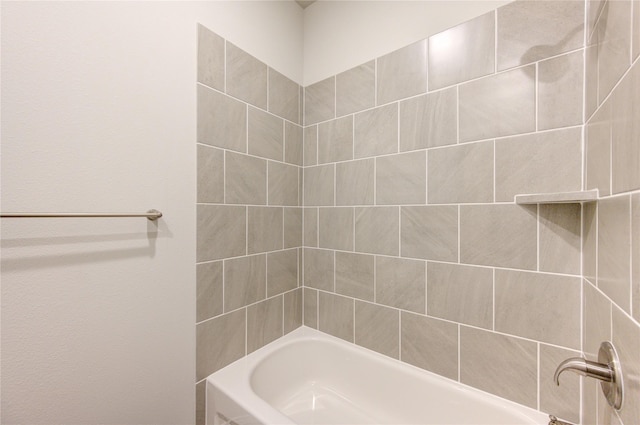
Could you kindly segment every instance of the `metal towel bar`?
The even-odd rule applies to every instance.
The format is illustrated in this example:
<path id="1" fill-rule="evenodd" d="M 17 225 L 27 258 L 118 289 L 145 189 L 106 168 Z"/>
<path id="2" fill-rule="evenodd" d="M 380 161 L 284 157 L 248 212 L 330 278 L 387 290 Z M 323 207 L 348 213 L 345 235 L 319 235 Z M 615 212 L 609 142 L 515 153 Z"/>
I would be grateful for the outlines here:
<path id="1" fill-rule="evenodd" d="M 41 213 L 37 212 L 31 213 L 24 212 L 8 213 L 0 213 L 0 218 L 89 218 L 106 217 L 111 218 L 134 217 L 144 217 L 152 221 L 155 221 L 163 215 L 159 210 L 151 209 L 144 213 L 61 213 Z"/>

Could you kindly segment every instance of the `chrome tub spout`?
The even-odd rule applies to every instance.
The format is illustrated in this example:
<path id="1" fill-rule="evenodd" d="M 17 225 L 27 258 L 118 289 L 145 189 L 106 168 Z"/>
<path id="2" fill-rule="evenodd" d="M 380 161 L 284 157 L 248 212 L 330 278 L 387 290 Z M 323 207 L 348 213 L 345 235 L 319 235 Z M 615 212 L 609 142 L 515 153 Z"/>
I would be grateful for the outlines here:
<path id="1" fill-rule="evenodd" d="M 559 380 L 560 374 L 566 370 L 569 370 L 583 376 L 596 378 L 602 381 L 608 382 L 612 381 L 613 372 L 607 364 L 604 364 L 590 361 L 583 358 L 575 357 L 564 360 L 560 365 L 559 365 L 554 374 L 554 380 L 556 385 L 560 385 Z"/>

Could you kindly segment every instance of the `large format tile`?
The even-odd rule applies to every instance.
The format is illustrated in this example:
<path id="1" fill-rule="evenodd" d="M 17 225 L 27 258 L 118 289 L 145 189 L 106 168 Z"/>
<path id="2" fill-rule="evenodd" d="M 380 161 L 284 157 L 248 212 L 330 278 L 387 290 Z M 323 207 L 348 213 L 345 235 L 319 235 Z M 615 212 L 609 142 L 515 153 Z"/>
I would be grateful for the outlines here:
<path id="1" fill-rule="evenodd" d="M 231 43 L 227 41 L 226 48 L 226 92 L 233 97 L 243 100 L 264 110 L 267 110 L 267 100 L 268 66 L 257 59 Z"/>
<path id="2" fill-rule="evenodd" d="M 550 204 L 540 205 L 539 214 L 539 263 L 540 271 L 561 273 L 577 275 L 581 274 L 581 204 Z"/>
<path id="3" fill-rule="evenodd" d="M 253 305 L 247 308 L 247 354 L 248 354 L 275 340 L 283 335 L 283 297 L 278 297 L 272 298 Z"/>
<path id="4" fill-rule="evenodd" d="M 535 340 L 575 349 L 580 349 L 581 337 L 580 333 L 581 325 L 580 321 L 581 307 L 581 277 L 574 277 L 510 270 L 495 270 L 495 329 L 500 332 L 519 336 Z"/>
<path id="5" fill-rule="evenodd" d="M 375 171 L 375 159 L 371 158 L 367 159 L 344 162 L 336 164 L 336 205 L 371 205 L 374 203 Z"/>
<path id="6" fill-rule="evenodd" d="M 374 297 L 374 255 L 357 254 L 342 252 L 336 252 L 335 257 L 335 279 L 336 293 L 364 300 L 373 301 Z"/>
<path id="7" fill-rule="evenodd" d="M 271 297 L 290 290 L 295 289 L 298 285 L 298 249 L 290 249 L 288 250 L 273 252 L 267 254 L 267 296 Z"/>
<path id="8" fill-rule="evenodd" d="M 535 270 L 537 254 L 537 234 L 536 207 L 513 205 L 462 205 L 460 209 L 460 259 L 462 263 L 515 268 Z"/>
<path id="9" fill-rule="evenodd" d="M 355 115 L 354 130 L 354 158 L 360 158 L 380 155 L 394 153 L 398 151 L 398 107 L 396 103 L 359 113 Z"/>
<path id="10" fill-rule="evenodd" d="M 318 208 L 304 208 L 303 213 L 303 245 L 306 247 L 318 247 Z"/>
<path id="11" fill-rule="evenodd" d="M 305 248 L 303 251 L 304 259 L 304 286 L 333 292 L 334 288 L 334 251 Z"/>
<path id="12" fill-rule="evenodd" d="M 611 146 L 612 126 L 611 107 L 612 103 L 609 99 L 598 110 L 589 121 L 586 126 L 585 133 L 586 154 L 585 163 L 586 171 L 585 176 L 587 189 L 599 189 L 599 196 L 606 196 L 610 194 L 611 180 Z"/>
<path id="13" fill-rule="evenodd" d="M 247 232 L 247 244 L 248 254 L 270 251 L 279 250 L 283 248 L 283 209 L 275 207 L 248 207 Z"/>
<path id="14" fill-rule="evenodd" d="M 630 65 L 631 31 L 631 1 L 606 1 L 603 8 L 596 30 L 598 34 L 598 98 L 600 104 L 607 97 L 622 76 L 626 72 Z"/>
<path id="15" fill-rule="evenodd" d="M 338 295 L 321 292 L 319 294 L 319 325 L 318 329 L 321 331 L 345 340 L 349 342 L 354 342 L 354 299 L 343 297 Z"/>
<path id="16" fill-rule="evenodd" d="M 195 425 L 206 425 L 206 382 L 204 380 L 196 384 L 196 412 Z"/>
<path id="17" fill-rule="evenodd" d="M 493 329 L 493 269 L 453 264 L 427 262 L 427 315 L 489 329 Z"/>
<path id="18" fill-rule="evenodd" d="M 577 191 L 581 189 L 582 179 L 582 133 L 581 128 L 572 128 L 509 138 L 496 141 L 495 152 L 495 179 L 496 201 L 513 201 L 516 194 Z"/>
<path id="19" fill-rule="evenodd" d="M 198 82 L 224 92 L 225 80 L 225 40 L 202 25 L 198 25 L 198 71 L 197 80 Z"/>
<path id="20" fill-rule="evenodd" d="M 398 207 L 366 207 L 355 209 L 355 251 L 369 253 L 389 255 L 398 255 L 399 251 L 399 212 Z"/>
<path id="21" fill-rule="evenodd" d="M 303 134 L 304 132 L 302 127 L 289 122 L 285 122 L 285 151 L 284 158 L 285 162 L 291 164 L 299 166 L 303 166 Z"/>
<path id="22" fill-rule="evenodd" d="M 337 207 L 339 208 L 319 208 L 319 247 L 347 251 L 352 251 L 354 248 L 354 212 L 352 208 Z"/>
<path id="23" fill-rule="evenodd" d="M 535 130 L 535 87 L 536 73 L 535 66 L 533 65 L 476 80 L 459 86 L 459 137 L 461 142 L 484 139 L 530 132 Z"/>
<path id="24" fill-rule="evenodd" d="M 239 310 L 196 325 L 196 382 L 207 377 L 207 376 L 238 359 L 245 355 L 245 339 L 246 331 L 245 310 Z M 220 345 L 220 341 L 226 342 Z"/>
<path id="25" fill-rule="evenodd" d="M 239 204 L 262 205 L 266 204 L 267 200 L 267 161 L 259 158 L 227 151 L 225 154 L 225 202 L 231 204 Z"/>
<path id="26" fill-rule="evenodd" d="M 303 208 L 284 208 L 284 249 L 297 247 L 301 247 L 303 244 Z"/>
<path id="27" fill-rule="evenodd" d="M 199 85 L 197 91 L 197 142 L 240 152 L 247 152 L 247 105 L 215 91 Z"/>
<path id="28" fill-rule="evenodd" d="M 426 204 L 426 151 L 418 151 L 376 158 L 376 205 Z"/>
<path id="29" fill-rule="evenodd" d="M 495 12 L 492 11 L 432 36 L 428 39 L 428 74 L 429 90 L 433 90 L 479 77 L 493 73 L 495 68 Z"/>
<path id="30" fill-rule="evenodd" d="M 457 96 L 457 89 L 455 87 L 423 95 L 400 102 L 400 123 L 399 140 L 400 152 L 453 144 L 457 143 L 457 121 L 458 117 Z"/>
<path id="31" fill-rule="evenodd" d="M 268 162 L 268 201 L 269 205 L 289 206 L 299 206 L 298 193 L 298 168 L 297 166 L 271 161 Z"/>
<path id="32" fill-rule="evenodd" d="M 632 263 L 632 305 L 633 317 L 640 323 L 640 193 L 632 194 L 632 219 L 631 223 Z"/>
<path id="33" fill-rule="evenodd" d="M 318 130 L 318 125 L 313 126 L 305 127 L 303 131 L 303 165 L 306 166 L 317 165 L 318 145 L 317 146 Z"/>
<path id="34" fill-rule="evenodd" d="M 402 207 L 401 216 L 401 256 L 408 257 L 442 261 L 458 261 L 458 206 L 413 206 L 411 207 Z"/>
<path id="35" fill-rule="evenodd" d="M 597 202 L 583 203 L 582 234 L 582 273 L 583 277 L 596 284 L 597 280 L 596 265 L 597 267 Z"/>
<path id="36" fill-rule="evenodd" d="M 632 37 L 632 61 L 636 59 L 640 56 L 640 7 L 637 0 L 635 0 L 633 4 L 633 21 L 632 26 L 633 30 Z"/>
<path id="37" fill-rule="evenodd" d="M 583 284 L 583 351 L 587 360 L 597 361 L 600 344 L 604 341 L 610 341 L 612 338 L 611 332 L 612 326 L 611 320 L 612 308 L 611 302 L 594 286 L 585 280 Z"/>
<path id="38" fill-rule="evenodd" d="M 494 141 L 483 142 L 454 146 L 441 149 L 430 150 L 428 154 L 428 164 L 427 168 L 428 174 L 428 203 L 432 204 L 443 203 L 480 203 L 493 201 L 494 173 Z"/>
<path id="39" fill-rule="evenodd" d="M 284 335 L 302 326 L 303 320 L 303 311 L 302 288 L 297 288 L 299 289 L 283 294 L 284 312 L 284 321 L 283 325 L 284 329 Z"/>
<path id="40" fill-rule="evenodd" d="M 224 304 L 225 312 L 227 312 L 243 307 L 261 300 L 266 297 L 266 256 L 263 254 L 231 259 L 226 261 L 224 265 Z"/>
<path id="41" fill-rule="evenodd" d="M 425 313 L 426 286 L 425 261 L 388 257 L 376 257 L 376 302 L 382 304 L 419 313 Z"/>
<path id="42" fill-rule="evenodd" d="M 366 63 L 341 73 L 336 76 L 336 104 L 337 116 L 341 116 L 370 108 L 375 106 L 375 61 L 372 60 Z"/>
<path id="43" fill-rule="evenodd" d="M 196 323 L 205 320 L 223 313 L 223 261 L 212 262 L 199 264 L 196 265 L 197 286 L 196 299 Z"/>
<path id="44" fill-rule="evenodd" d="M 464 326 L 460 327 L 460 382 L 533 408 L 537 408 L 537 343 Z"/>
<path id="45" fill-rule="evenodd" d="M 246 254 L 246 208 L 238 206 L 214 205 L 197 205 L 197 230 L 196 234 L 197 238 L 196 255 L 198 262 L 213 260 L 244 255 Z"/>
<path id="46" fill-rule="evenodd" d="M 636 402 L 640 399 L 640 326 L 636 323 L 619 309 L 614 307 L 612 316 L 613 330 L 612 341 L 618 352 L 622 369 L 625 401 L 620 411 L 620 415 L 624 424 L 635 423 L 640 416 L 640 403 Z"/>
<path id="47" fill-rule="evenodd" d="M 334 190 L 335 164 L 329 164 L 327 165 L 304 168 L 304 177 L 303 181 L 304 191 L 304 206 L 334 206 Z"/>
<path id="48" fill-rule="evenodd" d="M 348 160 L 353 158 L 353 117 L 349 116 L 329 121 L 318 125 L 318 164 Z"/>
<path id="49" fill-rule="evenodd" d="M 303 290 L 303 325 L 316 329 L 318 328 L 318 293 L 319 291 L 305 287 Z"/>
<path id="50" fill-rule="evenodd" d="M 421 368 L 454 380 L 458 379 L 458 328 L 456 324 L 406 312 L 401 312 L 401 360 Z"/>
<path id="51" fill-rule="evenodd" d="M 268 72 L 269 89 L 268 96 L 268 104 L 269 111 L 294 123 L 299 123 L 300 89 L 299 85 L 290 79 L 269 67 Z"/>
<path id="52" fill-rule="evenodd" d="M 355 343 L 359 345 L 393 358 L 399 359 L 399 328 L 400 312 L 394 309 L 360 301 L 355 301 Z"/>
<path id="53" fill-rule="evenodd" d="M 248 122 L 248 150 L 250 154 L 279 161 L 283 161 L 284 145 L 284 127 L 283 120 L 276 116 L 253 107 L 249 107 Z"/>
<path id="54" fill-rule="evenodd" d="M 219 149 L 211 148 L 206 146 L 198 145 L 197 148 L 197 202 L 202 203 L 224 203 L 224 151 Z"/>
<path id="55" fill-rule="evenodd" d="M 569 373 L 563 373 L 561 380 L 561 385 L 557 386 L 553 379 L 554 374 L 557 367 L 561 362 L 570 357 L 580 357 L 580 352 L 578 352 L 542 344 L 540 346 L 540 374 L 539 378 L 540 396 L 540 410 L 550 413 L 557 417 L 576 423 L 580 423 L 580 380 L 579 376 Z"/>
<path id="56" fill-rule="evenodd" d="M 584 55 L 583 50 L 540 62 L 538 70 L 538 128 L 541 130 L 582 124 L 583 108 Z"/>
<path id="57" fill-rule="evenodd" d="M 335 118 L 335 77 L 331 77 L 305 87 L 304 92 L 304 125 L 306 126 L 331 119 Z"/>
<path id="58" fill-rule="evenodd" d="M 426 92 L 427 86 L 427 40 L 425 39 L 390 53 L 377 59 L 377 104 L 380 105 L 396 100 Z"/>
<path id="59" fill-rule="evenodd" d="M 584 30 L 584 3 L 580 1 L 517 1 L 498 8 L 497 49 L 498 70 L 502 70 L 512 67 L 537 61 L 582 47 Z"/>

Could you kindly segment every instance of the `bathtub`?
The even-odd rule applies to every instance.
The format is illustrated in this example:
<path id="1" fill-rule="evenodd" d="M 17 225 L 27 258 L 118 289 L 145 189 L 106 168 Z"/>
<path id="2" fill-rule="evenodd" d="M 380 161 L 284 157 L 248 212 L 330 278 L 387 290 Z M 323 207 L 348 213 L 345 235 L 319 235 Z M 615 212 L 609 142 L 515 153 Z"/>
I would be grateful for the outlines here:
<path id="1" fill-rule="evenodd" d="M 206 385 L 207 425 L 236 424 L 240 425 L 319 424 L 406 424 L 505 425 L 546 424 L 548 420 L 542 413 L 436 375 L 309 328 L 302 327 L 209 376 Z"/>

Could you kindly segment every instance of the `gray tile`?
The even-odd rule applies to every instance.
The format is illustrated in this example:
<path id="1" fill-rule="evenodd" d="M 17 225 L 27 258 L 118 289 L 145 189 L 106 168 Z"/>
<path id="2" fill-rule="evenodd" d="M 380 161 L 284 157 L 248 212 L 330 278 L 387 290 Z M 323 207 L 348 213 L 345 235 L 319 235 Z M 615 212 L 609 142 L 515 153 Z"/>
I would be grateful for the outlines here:
<path id="1" fill-rule="evenodd" d="M 537 61 L 582 47 L 584 28 L 584 3 L 577 1 L 521 1 L 508 4 L 498 9 L 497 50 L 498 70 L 502 70 L 512 67 Z"/>
<path id="2" fill-rule="evenodd" d="M 513 205 L 462 205 L 460 209 L 460 259 L 461 263 L 535 270 L 537 253 L 537 234 L 536 207 Z"/>
<path id="3" fill-rule="evenodd" d="M 632 266 L 632 305 L 633 317 L 640 323 L 640 192 L 632 195 L 631 201 L 632 205 L 631 235 L 632 251 L 631 268 Z"/>
<path id="4" fill-rule="evenodd" d="M 205 425 L 206 419 L 206 381 L 202 381 L 196 385 L 196 425 Z"/>
<path id="5" fill-rule="evenodd" d="M 345 340 L 349 342 L 354 342 L 354 301 L 353 299 L 323 292 L 319 292 L 319 330 L 334 336 Z"/>
<path id="6" fill-rule="evenodd" d="M 267 297 L 271 297 L 290 290 L 295 289 L 298 285 L 298 253 L 296 248 L 287 250 L 269 253 L 267 255 Z"/>
<path id="7" fill-rule="evenodd" d="M 197 205 L 197 240 L 196 253 L 197 261 L 200 262 L 238 256 L 246 254 L 246 208 L 237 206 L 215 205 Z"/>
<path id="8" fill-rule="evenodd" d="M 197 91 L 197 141 L 201 143 L 222 148 L 234 150 L 240 152 L 247 152 L 247 106 L 243 103 L 205 87 L 198 86 Z"/>
<path id="9" fill-rule="evenodd" d="M 304 208 L 303 216 L 304 224 L 303 232 L 304 244 L 305 247 L 318 247 L 318 208 Z"/>
<path id="10" fill-rule="evenodd" d="M 427 315 L 487 329 L 493 329 L 493 270 L 489 268 L 484 268 L 453 264 L 429 262 L 427 266 Z"/>
<path id="11" fill-rule="evenodd" d="M 607 100 L 600 108 L 587 124 L 585 129 L 586 147 L 586 157 L 585 161 L 586 173 L 586 189 L 599 189 L 599 196 L 606 196 L 610 194 L 611 180 L 611 133 L 612 126 L 611 109 L 611 102 Z"/>
<path id="12" fill-rule="evenodd" d="M 283 161 L 284 145 L 284 133 L 283 120 L 276 116 L 249 106 L 248 121 L 248 149 L 250 154 L 279 161 Z"/>
<path id="13" fill-rule="evenodd" d="M 377 59 L 377 104 L 381 105 L 396 100 L 426 92 L 427 86 L 427 40 L 425 39 L 390 53 Z"/>
<path id="14" fill-rule="evenodd" d="M 307 86 L 304 90 L 304 125 L 306 126 L 331 119 L 335 118 L 335 77 L 331 77 Z"/>
<path id="15" fill-rule="evenodd" d="M 283 297 L 278 297 L 272 298 L 253 305 L 247 308 L 247 353 L 250 353 L 277 339 L 283 335 Z"/>
<path id="16" fill-rule="evenodd" d="M 584 52 L 581 50 L 576 52 L 540 62 L 538 66 L 538 128 L 541 130 L 583 124 L 583 110 L 582 106 L 584 79 Z"/>
<path id="17" fill-rule="evenodd" d="M 198 70 L 197 81 L 220 91 L 224 91 L 225 81 L 225 40 L 202 25 L 198 25 Z"/>
<path id="18" fill-rule="evenodd" d="M 583 204 L 582 235 L 582 275 L 595 284 L 597 281 L 596 271 L 597 259 L 597 202 L 591 202 Z"/>
<path id="19" fill-rule="evenodd" d="M 411 313 L 401 312 L 401 360 L 408 363 L 451 379 L 457 380 L 458 376 L 458 326 L 455 324 Z"/>
<path id="20" fill-rule="evenodd" d="M 303 135 L 303 165 L 306 166 L 317 165 L 317 149 L 318 125 L 304 128 Z"/>
<path id="21" fill-rule="evenodd" d="M 422 204 L 426 203 L 426 151 L 413 152 L 376 158 L 376 203 L 379 205 Z"/>
<path id="22" fill-rule="evenodd" d="M 598 50 L 597 35 L 593 37 L 592 42 L 587 44 L 585 51 L 585 91 L 584 95 L 585 109 L 585 120 L 592 116 L 598 106 Z"/>
<path id="23" fill-rule="evenodd" d="M 227 260 L 224 265 L 224 301 L 225 313 L 251 304 L 264 299 L 266 295 L 266 255 L 262 254 Z"/>
<path id="24" fill-rule="evenodd" d="M 295 124 L 285 121 L 285 162 L 291 164 L 301 166 L 303 165 L 303 128 Z"/>
<path id="25" fill-rule="evenodd" d="M 298 195 L 298 168 L 297 166 L 270 161 L 268 163 L 268 201 L 269 205 L 291 206 L 299 206 Z"/>
<path id="26" fill-rule="evenodd" d="M 582 408 L 581 412 L 582 418 L 582 423 L 585 425 L 597 425 L 597 395 L 601 390 L 598 380 L 584 380 L 582 394 Z"/>
<path id="27" fill-rule="evenodd" d="M 537 344 L 533 342 L 498 334 L 492 332 L 461 326 L 460 331 L 460 382 L 533 408 L 537 408 Z"/>
<path id="28" fill-rule="evenodd" d="M 304 287 L 303 290 L 303 322 L 304 326 L 307 326 L 316 329 L 318 328 L 318 291 Z"/>
<path id="29" fill-rule="evenodd" d="M 626 403 L 620 411 L 622 423 L 627 424 L 636 422 L 640 415 L 640 404 L 636 402 L 640 397 L 640 326 L 636 323 L 619 309 L 614 307 L 613 312 L 613 339 L 612 341 L 617 350 L 622 368 L 624 392 Z"/>
<path id="30" fill-rule="evenodd" d="M 535 130 L 535 84 L 536 76 L 535 65 L 525 67 L 483 78 L 459 86 L 459 137 L 462 142 L 531 132 Z"/>
<path id="31" fill-rule="evenodd" d="M 427 168 L 428 174 L 428 203 L 480 203 L 493 201 L 494 173 L 494 141 L 483 142 L 454 146 L 441 149 L 430 150 L 428 154 L 428 164 Z"/>
<path id="32" fill-rule="evenodd" d="M 283 324 L 284 330 L 284 335 L 302 326 L 302 316 L 303 312 L 302 297 L 302 287 L 296 290 L 283 294 L 284 312 Z"/>
<path id="33" fill-rule="evenodd" d="M 580 423 L 580 379 L 578 375 L 567 373 L 562 374 L 561 385 L 557 386 L 553 380 L 553 376 L 558 365 L 567 358 L 580 356 L 579 352 L 567 350 L 561 348 L 540 344 L 540 411 L 549 412 L 555 416 L 576 423 Z"/>
<path id="34" fill-rule="evenodd" d="M 401 256 L 408 257 L 442 261 L 458 261 L 458 206 L 413 206 L 411 207 L 402 207 L 401 216 Z"/>
<path id="35" fill-rule="evenodd" d="M 269 251 L 279 250 L 283 248 L 283 209 L 272 207 L 248 207 L 247 239 L 248 238 L 247 244 L 248 254 Z"/>
<path id="36" fill-rule="evenodd" d="M 226 48 L 226 90 L 229 95 L 245 101 L 264 110 L 267 110 L 267 65 L 261 62 L 257 59 L 231 43 L 227 41 Z"/>
<path id="37" fill-rule="evenodd" d="M 197 202 L 204 203 L 224 203 L 224 151 L 217 149 L 199 145 L 197 147 Z"/>
<path id="38" fill-rule="evenodd" d="M 606 1 L 597 27 L 598 37 L 598 97 L 600 104 L 609 94 L 615 85 L 630 66 L 631 30 L 631 1 Z"/>
<path id="39" fill-rule="evenodd" d="M 454 87 L 416 97 L 400 102 L 400 122 L 399 141 L 400 151 L 406 151 L 455 144 L 457 140 L 457 121 L 458 117 L 457 88 Z"/>
<path id="40" fill-rule="evenodd" d="M 370 255 L 348 253 L 344 252 L 335 252 L 335 277 L 336 293 L 347 296 L 364 300 L 373 301 L 374 297 L 374 256 Z"/>
<path id="41" fill-rule="evenodd" d="M 352 208 L 347 208 L 342 207 L 338 208 L 319 208 L 319 247 L 347 251 L 352 251 L 354 247 L 354 212 Z"/>
<path id="42" fill-rule="evenodd" d="M 295 123 L 299 123 L 299 116 L 300 94 L 299 85 L 287 77 L 271 68 L 268 68 L 268 75 L 269 86 L 268 93 L 268 104 L 269 111 L 283 118 Z"/>
<path id="43" fill-rule="evenodd" d="M 495 191 L 496 201 L 513 201 L 516 194 L 577 191 L 581 189 L 582 179 L 582 133 L 581 128 L 572 128 L 509 138 L 496 141 L 495 152 Z"/>
<path id="44" fill-rule="evenodd" d="M 359 113 L 355 115 L 354 132 L 354 158 L 361 158 L 398 152 L 398 107 L 396 103 Z"/>
<path id="45" fill-rule="evenodd" d="M 334 288 L 334 251 L 306 248 L 303 250 L 304 260 L 304 286 L 333 292 Z"/>
<path id="46" fill-rule="evenodd" d="M 197 286 L 196 307 L 196 323 L 205 320 L 223 313 L 223 265 L 222 261 L 199 264 L 196 265 Z"/>
<path id="47" fill-rule="evenodd" d="M 638 4 L 638 0 L 634 0 L 633 7 L 633 21 L 632 26 L 633 30 L 632 37 L 632 61 L 636 60 L 640 55 L 640 7 Z"/>
<path id="48" fill-rule="evenodd" d="M 493 73 L 495 69 L 495 12 L 492 11 L 442 32 L 429 37 L 428 52 L 428 72 L 429 90 L 433 90 L 465 81 Z"/>
<path id="49" fill-rule="evenodd" d="M 304 189 L 304 206 L 334 206 L 334 189 L 335 167 L 334 163 L 326 165 L 304 168 L 304 177 L 303 181 Z"/>
<path id="50" fill-rule="evenodd" d="M 581 335 L 581 278 L 530 272 L 497 269 L 495 273 L 495 329 L 500 332 L 545 342 L 569 348 L 580 349 Z"/>
<path id="51" fill-rule="evenodd" d="M 202 380 L 212 373 L 240 358 L 245 355 L 245 339 L 246 331 L 245 310 L 239 310 L 196 325 L 196 381 Z"/>
<path id="52" fill-rule="evenodd" d="M 366 207 L 355 209 L 355 250 L 361 252 L 390 255 L 398 255 L 399 251 L 399 212 L 398 207 Z"/>
<path id="53" fill-rule="evenodd" d="M 264 205 L 267 201 L 267 161 L 250 156 L 227 151 L 225 154 L 225 203 L 236 204 Z"/>
<path id="54" fill-rule="evenodd" d="M 605 0 L 587 0 L 587 25 L 588 33 L 587 40 L 593 36 L 595 31 L 598 18 L 600 17 L 604 6 Z"/>
<path id="55" fill-rule="evenodd" d="M 598 258 L 597 262 L 598 278 L 598 287 L 617 304 L 627 312 L 630 312 L 631 303 L 630 296 L 630 229 L 630 196 L 602 199 L 598 203 Z"/>
<path id="56" fill-rule="evenodd" d="M 349 116 L 325 122 L 318 125 L 318 164 L 348 160 L 353 158 L 353 116 Z"/>
<path id="57" fill-rule="evenodd" d="M 366 63 L 341 73 L 336 76 L 336 102 L 337 116 L 341 116 L 370 108 L 375 106 L 375 61 L 372 60 Z"/>
<path id="58" fill-rule="evenodd" d="M 402 309 L 425 314 L 426 287 L 425 261 L 388 257 L 376 257 L 376 302 L 382 304 Z"/>
<path id="59" fill-rule="evenodd" d="M 540 271 L 580 275 L 581 273 L 581 204 L 549 204 L 539 206 L 539 265 Z"/>
<path id="60" fill-rule="evenodd" d="M 360 301 L 356 301 L 355 306 L 355 342 L 356 344 L 396 359 L 399 359 L 399 328 L 400 312 L 394 309 Z"/>
<path id="61" fill-rule="evenodd" d="M 600 344 L 604 341 L 609 341 L 612 339 L 611 330 L 611 303 L 603 294 L 587 281 L 583 281 L 583 351 L 586 358 L 593 361 L 597 361 Z"/>
<path id="62" fill-rule="evenodd" d="M 284 249 L 298 247 L 302 246 L 303 242 L 302 238 L 303 212 L 302 208 L 284 208 Z"/>
<path id="63" fill-rule="evenodd" d="M 368 159 L 344 162 L 336 164 L 336 205 L 371 205 L 374 203 L 375 171 L 375 158 Z"/>

